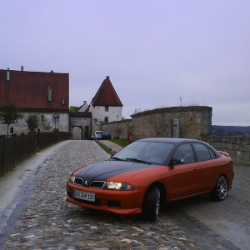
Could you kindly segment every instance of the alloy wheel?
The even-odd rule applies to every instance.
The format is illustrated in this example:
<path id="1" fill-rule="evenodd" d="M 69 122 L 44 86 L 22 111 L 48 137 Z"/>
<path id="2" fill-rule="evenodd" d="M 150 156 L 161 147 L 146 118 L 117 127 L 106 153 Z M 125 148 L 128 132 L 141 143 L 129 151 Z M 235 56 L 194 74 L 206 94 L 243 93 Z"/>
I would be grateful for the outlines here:
<path id="1" fill-rule="evenodd" d="M 223 176 L 221 176 L 218 181 L 217 186 L 217 193 L 219 198 L 223 200 L 223 198 L 224 200 L 227 194 L 227 188 L 228 190 L 227 182 L 226 178 Z"/>

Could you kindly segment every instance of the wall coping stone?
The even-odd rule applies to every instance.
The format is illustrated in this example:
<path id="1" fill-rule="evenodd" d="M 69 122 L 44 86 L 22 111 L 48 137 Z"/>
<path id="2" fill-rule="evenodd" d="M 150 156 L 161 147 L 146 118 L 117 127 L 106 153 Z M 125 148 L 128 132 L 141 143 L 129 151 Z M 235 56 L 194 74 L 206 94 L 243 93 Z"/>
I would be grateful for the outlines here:
<path id="1" fill-rule="evenodd" d="M 207 111 L 212 112 L 212 107 L 204 106 L 179 106 L 177 107 L 173 107 L 159 108 L 142 112 L 136 113 L 131 115 L 132 118 L 134 118 L 147 115 L 163 113 L 168 113 L 181 112 L 198 111 Z"/>

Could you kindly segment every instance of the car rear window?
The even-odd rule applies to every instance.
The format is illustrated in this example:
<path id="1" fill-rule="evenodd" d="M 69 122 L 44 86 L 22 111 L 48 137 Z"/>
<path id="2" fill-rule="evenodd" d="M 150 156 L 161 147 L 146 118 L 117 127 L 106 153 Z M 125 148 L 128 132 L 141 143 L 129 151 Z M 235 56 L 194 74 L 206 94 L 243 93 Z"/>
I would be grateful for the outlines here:
<path id="1" fill-rule="evenodd" d="M 212 150 L 211 149 L 205 145 L 200 143 L 193 143 L 194 148 L 197 156 L 197 160 L 200 161 L 204 161 L 212 159 L 216 157 L 214 153 L 210 151 Z"/>

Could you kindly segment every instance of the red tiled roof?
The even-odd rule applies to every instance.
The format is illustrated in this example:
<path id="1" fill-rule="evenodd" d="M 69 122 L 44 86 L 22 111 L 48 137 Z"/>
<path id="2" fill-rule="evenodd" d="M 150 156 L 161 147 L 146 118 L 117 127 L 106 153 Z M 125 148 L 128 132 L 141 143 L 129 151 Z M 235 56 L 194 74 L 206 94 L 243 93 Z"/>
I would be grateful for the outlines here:
<path id="1" fill-rule="evenodd" d="M 37 111 L 42 110 L 51 110 L 52 113 L 56 110 L 60 111 L 68 111 L 69 107 L 69 74 L 65 73 L 57 73 L 49 72 L 51 73 L 41 72 L 33 72 L 21 71 L 9 70 L 11 79 L 7 80 L 7 70 L 0 69 L 0 106 L 4 106 L 9 102 L 13 103 L 17 108 L 22 109 L 33 109 Z M 52 101 L 48 101 L 48 87 L 52 87 Z M 64 99 L 64 104 L 62 103 L 62 99 Z"/>
<path id="2" fill-rule="evenodd" d="M 123 106 L 123 105 L 116 92 L 108 76 L 107 76 L 105 80 L 102 83 L 96 94 L 92 100 L 92 105 L 95 106 Z"/>

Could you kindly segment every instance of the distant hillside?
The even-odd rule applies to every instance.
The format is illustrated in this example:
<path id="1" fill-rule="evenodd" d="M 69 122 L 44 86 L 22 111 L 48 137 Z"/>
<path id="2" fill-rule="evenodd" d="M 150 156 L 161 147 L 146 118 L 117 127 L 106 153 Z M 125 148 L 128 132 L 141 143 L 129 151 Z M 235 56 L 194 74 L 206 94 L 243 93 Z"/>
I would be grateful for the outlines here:
<path id="1" fill-rule="evenodd" d="M 237 136 L 246 137 L 250 137 L 250 126 L 245 127 L 239 126 L 224 126 L 212 125 L 212 133 L 213 135 L 224 136 Z"/>

